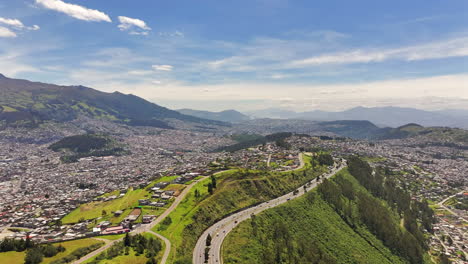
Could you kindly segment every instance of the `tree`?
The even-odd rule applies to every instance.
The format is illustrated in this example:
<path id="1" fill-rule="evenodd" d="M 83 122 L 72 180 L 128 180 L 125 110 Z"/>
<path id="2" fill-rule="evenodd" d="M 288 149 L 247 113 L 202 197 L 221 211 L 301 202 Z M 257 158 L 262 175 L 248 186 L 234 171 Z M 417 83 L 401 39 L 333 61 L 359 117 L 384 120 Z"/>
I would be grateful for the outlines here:
<path id="1" fill-rule="evenodd" d="M 203 262 L 207 263 L 209 258 L 209 248 L 205 248 L 204 257 L 205 257 L 205 261 Z"/>
<path id="2" fill-rule="evenodd" d="M 162 225 L 166 225 L 167 226 L 171 224 L 172 222 L 172 220 L 170 216 L 167 216 L 161 223 Z"/>
<path id="3" fill-rule="evenodd" d="M 320 165 L 323 165 L 332 166 L 334 163 L 333 157 L 330 154 L 326 153 L 321 153 L 318 157 L 317 159 Z"/>
<path id="4" fill-rule="evenodd" d="M 43 254 L 39 248 L 32 248 L 27 251 L 25 259 L 25 264 L 38 264 L 42 262 L 43 258 Z"/>
<path id="5" fill-rule="evenodd" d="M 208 191 L 210 194 L 211 196 L 213 193 L 213 187 L 212 183 L 208 183 Z"/>
<path id="6" fill-rule="evenodd" d="M 106 210 L 102 210 L 102 216 L 106 216 L 107 214 Z"/>
<path id="7" fill-rule="evenodd" d="M 34 245 L 35 244 L 31 241 L 29 233 L 26 236 L 25 244 L 25 248 L 28 249 L 33 247 Z"/>
<path id="8" fill-rule="evenodd" d="M 201 196 L 199 190 L 197 189 L 195 189 L 194 196 L 195 194 L 195 198 L 199 198 Z"/>
<path id="9" fill-rule="evenodd" d="M 124 238 L 124 245 L 125 247 L 129 247 L 131 244 L 131 239 L 129 235 L 129 233 L 126 233 L 125 237 Z"/>
<path id="10" fill-rule="evenodd" d="M 211 181 L 213 188 L 213 189 L 217 188 L 217 182 L 216 178 L 212 175 L 211 177 Z"/>
<path id="11" fill-rule="evenodd" d="M 206 247 L 210 247 L 211 245 L 212 238 L 210 233 L 209 235 L 208 233 L 206 241 Z"/>
<path id="12" fill-rule="evenodd" d="M 45 244 L 47 245 L 42 245 L 40 248 L 41 252 L 43 253 L 44 257 L 51 257 L 55 256 L 59 252 L 56 247 L 50 244 Z"/>

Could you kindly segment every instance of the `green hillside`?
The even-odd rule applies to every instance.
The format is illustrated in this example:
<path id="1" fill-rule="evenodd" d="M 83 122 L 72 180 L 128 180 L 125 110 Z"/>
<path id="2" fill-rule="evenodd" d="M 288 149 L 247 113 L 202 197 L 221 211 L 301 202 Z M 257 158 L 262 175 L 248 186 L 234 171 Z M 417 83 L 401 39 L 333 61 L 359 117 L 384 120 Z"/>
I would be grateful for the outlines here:
<path id="1" fill-rule="evenodd" d="M 425 252 L 427 247 L 422 223 L 428 224 L 427 219 L 431 214 L 422 203 L 407 201 L 407 196 L 398 187 L 382 185 L 382 197 L 386 191 L 392 190 L 394 194 L 385 194 L 389 200 L 396 199 L 391 204 L 385 199 L 376 198 L 373 194 L 378 188 L 371 187 L 380 180 L 379 176 L 365 184 L 369 189 L 365 188 L 347 171 L 343 171 L 332 180 L 326 181 L 315 191 L 276 208 L 268 210 L 242 223 L 228 235 L 223 245 L 223 253 L 224 263 L 367 263 L 430 263 Z M 356 165 L 349 169 L 356 174 Z M 408 208 L 404 208 L 404 204 L 408 204 Z"/>
<path id="2" fill-rule="evenodd" d="M 221 125 L 226 125 L 226 123 L 189 116 L 160 106 L 133 95 L 116 92 L 112 93 L 107 93 L 82 86 L 62 86 L 9 78 L 0 76 L 0 125 L 19 126 L 34 126 L 43 121 L 51 120 L 61 122 L 73 120 L 80 116 L 84 116 L 121 123 L 134 126 L 150 126 L 164 128 L 172 128 L 167 124 L 167 119 L 174 119 L 202 124 Z"/>
<path id="3" fill-rule="evenodd" d="M 189 193 L 176 210 L 169 215 L 171 222 L 167 225 L 163 223 L 155 227 L 154 231 L 159 232 L 170 240 L 173 246 L 173 251 L 170 258 L 170 263 L 191 263 L 192 257 L 192 252 L 198 238 L 203 232 L 208 227 L 229 214 L 246 207 L 265 201 L 269 200 L 291 191 L 300 186 L 313 179 L 325 171 L 324 166 L 319 166 L 316 161 L 309 157 L 304 157 L 307 165 L 303 169 L 287 172 L 274 172 L 239 170 L 233 170 L 220 174 L 216 176 L 216 187 L 211 195 L 207 191 L 207 185 L 212 181 L 209 179 L 199 183 L 193 188 L 193 192 Z"/>
<path id="4" fill-rule="evenodd" d="M 77 135 L 64 138 L 50 145 L 49 148 L 50 149 L 57 152 L 61 151 L 64 155 L 60 159 L 65 162 L 75 162 L 80 158 L 94 156 L 99 156 L 122 155 L 129 153 L 124 147 L 124 145 L 119 143 L 114 139 L 108 136 L 101 134 L 85 134 L 83 135 Z"/>

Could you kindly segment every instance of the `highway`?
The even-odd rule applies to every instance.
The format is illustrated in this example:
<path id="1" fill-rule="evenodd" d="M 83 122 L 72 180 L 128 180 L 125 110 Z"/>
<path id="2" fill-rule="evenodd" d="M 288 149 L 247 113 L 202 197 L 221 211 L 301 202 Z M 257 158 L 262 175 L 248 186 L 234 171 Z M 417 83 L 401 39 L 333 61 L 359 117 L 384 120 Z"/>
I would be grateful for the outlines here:
<path id="1" fill-rule="evenodd" d="M 162 239 L 165 244 L 165 251 L 162 259 L 160 263 L 165 264 L 170 252 L 171 248 L 171 244 L 169 240 L 161 235 L 150 230 L 158 224 L 174 210 L 180 203 L 185 197 L 193 186 L 200 181 L 208 177 L 206 176 L 202 178 L 193 182 L 184 189 L 178 197 L 176 197 L 174 201 L 169 208 L 165 211 L 153 221 L 149 224 L 144 224 L 135 229 L 130 232 L 130 234 L 137 234 L 147 232 L 151 233 Z M 73 264 L 78 264 L 82 263 L 103 252 L 119 241 L 122 241 L 123 238 L 107 242 L 104 246 L 92 252 L 78 260 L 74 261 Z"/>
<path id="2" fill-rule="evenodd" d="M 257 214 L 263 211 L 280 205 L 290 200 L 301 196 L 316 187 L 317 187 L 320 182 L 315 179 L 308 183 L 298 188 L 299 193 L 295 195 L 291 192 L 285 195 L 244 210 L 221 220 L 210 227 L 202 234 L 198 240 L 193 253 L 193 264 L 201 264 L 205 263 L 205 256 L 206 240 L 209 233 L 212 238 L 211 246 L 209 252 L 208 264 L 216 264 L 223 263 L 221 253 L 222 244 L 226 236 L 240 223 L 250 218 L 252 214 Z M 321 180 L 323 177 L 330 178 L 345 167 L 345 160 L 339 166 L 335 167 L 329 172 L 321 176 Z M 307 189 L 303 189 L 305 185 Z"/>

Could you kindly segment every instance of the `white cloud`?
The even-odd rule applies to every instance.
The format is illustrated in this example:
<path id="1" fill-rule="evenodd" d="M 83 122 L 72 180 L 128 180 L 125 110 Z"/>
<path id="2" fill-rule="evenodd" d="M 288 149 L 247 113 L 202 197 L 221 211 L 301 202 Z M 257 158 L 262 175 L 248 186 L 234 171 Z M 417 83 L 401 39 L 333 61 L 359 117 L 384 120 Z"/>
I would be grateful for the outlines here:
<path id="1" fill-rule="evenodd" d="M 7 38 L 13 38 L 17 37 L 17 34 L 9 29 L 4 27 L 1 27 L 0 25 L 0 37 Z"/>
<path id="2" fill-rule="evenodd" d="M 148 35 L 148 31 L 152 30 L 151 29 L 143 20 L 132 18 L 127 17 L 123 16 L 119 16 L 118 18 L 120 22 L 121 23 L 117 27 L 122 31 L 129 31 L 129 34 L 134 35 Z"/>
<path id="3" fill-rule="evenodd" d="M 40 29 L 41 28 L 37 25 L 33 25 L 32 27 L 28 27 L 29 31 L 30 30 L 36 31 Z"/>
<path id="4" fill-rule="evenodd" d="M 39 72 L 40 70 L 32 66 L 22 62 L 23 60 L 24 54 L 18 51 L 13 51 L 15 52 L 0 53 L 0 65 L 1 73 L 6 75 L 7 76 L 11 77 L 15 77 L 17 74 L 27 72 Z M 0 37 L 2 31 L 0 26 Z"/>
<path id="5" fill-rule="evenodd" d="M 173 32 L 159 32 L 159 36 L 164 37 L 183 37 L 181 38 L 185 37 L 185 34 L 182 32 L 177 30 Z"/>
<path id="6" fill-rule="evenodd" d="M 14 33 L 14 37 L 16 37 L 16 33 L 13 32 L 13 30 L 31 30 L 35 31 L 40 29 L 41 28 L 37 25 L 34 25 L 30 27 L 26 27 L 20 20 L 16 19 L 12 19 L 0 17 L 0 24 L 3 24 L 10 28 L 7 30 L 11 32 L 9 33 L 5 33 L 7 31 L 3 30 L 5 34 L 7 34 L 11 36 L 13 35 L 10 33 Z M 5 27 L 1 27 L 4 28 L 5 30 Z"/>
<path id="7" fill-rule="evenodd" d="M 173 66 L 169 65 L 154 65 L 151 67 L 155 70 L 160 71 L 171 71 L 173 70 Z"/>
<path id="8" fill-rule="evenodd" d="M 316 56 L 311 57 L 304 59 L 295 60 L 289 63 L 289 67 L 298 68 L 309 66 L 316 66 L 330 64 L 342 64 L 365 63 L 380 62 L 388 60 L 419 61 L 419 60 L 440 59 L 454 57 L 461 57 L 468 56 L 468 37 L 459 37 L 442 41 L 399 48 L 391 49 L 383 49 L 379 50 L 375 49 L 361 49 L 344 52 L 340 52 Z"/>
<path id="9" fill-rule="evenodd" d="M 157 84 L 152 78 L 129 86 L 127 82 L 118 82 L 116 76 L 103 80 L 101 74 L 96 74 L 96 80 L 89 87 L 106 89 L 110 87 L 124 93 L 131 93 L 149 99 L 154 98 L 154 94 L 158 93 L 158 100 L 170 102 L 184 101 L 189 105 L 201 104 L 203 109 L 211 108 L 221 102 L 226 102 L 221 107 L 233 106 L 237 109 L 247 109 L 275 107 L 287 107 L 299 111 L 318 109 L 334 111 L 347 109 L 358 106 L 404 106 L 425 109 L 433 109 L 454 107 L 467 109 L 468 91 L 463 84 L 468 83 L 468 74 L 460 74 L 408 79 L 395 79 L 391 80 L 356 83 L 326 84 L 301 84 L 270 82 L 232 82 L 213 84 L 204 84 L 194 85 L 169 79 Z M 89 73 L 85 73 L 80 80 L 89 79 Z M 254 105 L 248 103 L 253 101 L 261 102 Z M 112 86 L 109 85 L 108 81 L 112 81 Z M 220 108 L 212 110 L 223 110 Z"/>
<path id="10" fill-rule="evenodd" d="M 24 26 L 23 24 L 20 20 L 16 19 L 11 19 L 0 17 L 0 23 L 3 24 L 15 27 L 20 29 L 25 27 Z"/>
<path id="11" fill-rule="evenodd" d="M 108 15 L 100 11 L 87 8 L 79 5 L 67 3 L 60 0 L 36 0 L 36 3 L 48 9 L 54 10 L 68 15 L 77 19 L 88 21 L 98 21 L 113 22 Z"/>
<path id="12" fill-rule="evenodd" d="M 132 70 L 128 72 L 129 75 L 138 76 L 145 76 L 150 75 L 155 73 L 153 71 L 141 70 Z"/>

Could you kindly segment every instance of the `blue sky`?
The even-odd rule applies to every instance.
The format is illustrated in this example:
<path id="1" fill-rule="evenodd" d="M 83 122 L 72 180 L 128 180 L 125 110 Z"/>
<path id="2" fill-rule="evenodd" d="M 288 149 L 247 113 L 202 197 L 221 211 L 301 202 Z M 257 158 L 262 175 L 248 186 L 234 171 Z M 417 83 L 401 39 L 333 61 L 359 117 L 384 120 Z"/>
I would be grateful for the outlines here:
<path id="1" fill-rule="evenodd" d="M 315 109 L 340 110 L 356 106 L 408 106 L 426 109 L 468 108 L 468 2 L 464 0 L 438 1 L 309 1 L 275 0 L 198 1 L 122 0 L 0 0 L 0 72 L 7 76 L 67 85 L 82 84 L 107 92 L 118 91 L 132 93 L 171 108 L 187 107 L 210 110 L 236 109 L 247 110 L 275 107 L 301 111 Z"/>

